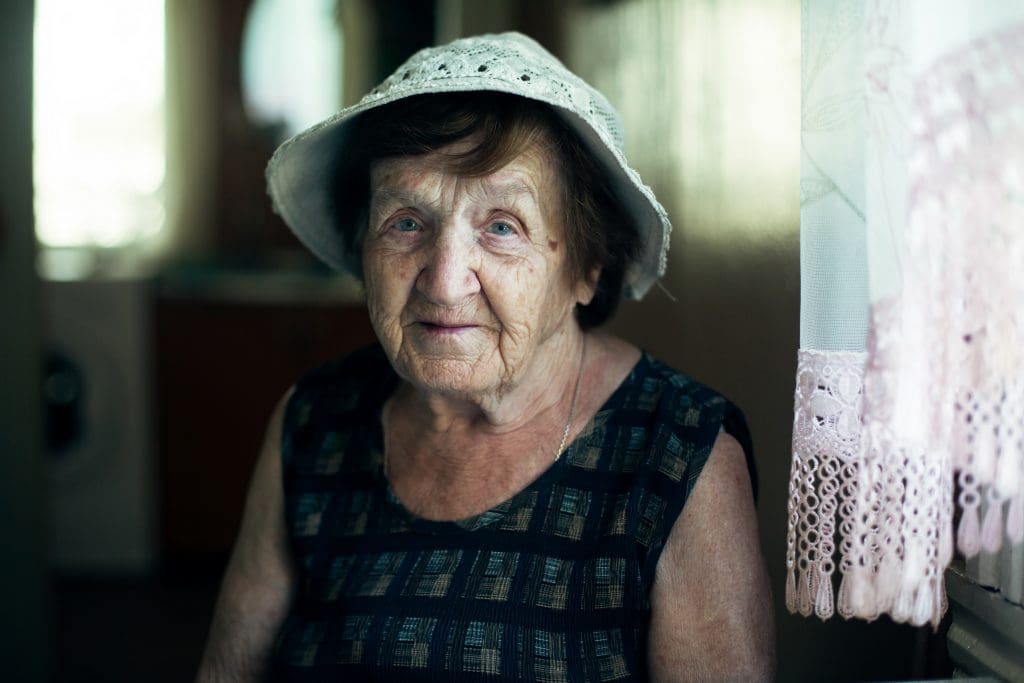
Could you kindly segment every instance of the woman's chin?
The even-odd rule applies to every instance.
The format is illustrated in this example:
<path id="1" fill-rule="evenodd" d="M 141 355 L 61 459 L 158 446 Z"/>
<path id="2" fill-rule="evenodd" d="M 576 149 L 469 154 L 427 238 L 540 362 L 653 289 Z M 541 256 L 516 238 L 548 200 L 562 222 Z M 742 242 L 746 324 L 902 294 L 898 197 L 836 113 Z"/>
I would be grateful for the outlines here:
<path id="1" fill-rule="evenodd" d="M 477 356 L 469 357 L 431 357 L 409 358 L 405 368 L 405 379 L 422 392 L 460 399 L 470 399 L 488 394 L 499 389 L 502 384 L 498 368 L 490 368 L 488 363 Z"/>

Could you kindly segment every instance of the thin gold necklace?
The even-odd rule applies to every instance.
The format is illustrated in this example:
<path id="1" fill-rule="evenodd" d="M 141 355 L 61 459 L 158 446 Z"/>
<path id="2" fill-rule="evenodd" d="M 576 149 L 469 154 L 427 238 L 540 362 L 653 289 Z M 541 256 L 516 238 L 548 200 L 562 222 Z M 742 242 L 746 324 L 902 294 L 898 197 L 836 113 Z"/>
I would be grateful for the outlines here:
<path id="1" fill-rule="evenodd" d="M 582 338 L 580 359 L 578 371 L 570 407 L 568 418 L 564 428 L 561 440 L 555 454 L 554 460 L 557 461 L 562 453 L 567 441 L 571 426 L 574 421 L 583 370 L 586 345 L 586 338 L 585 334 Z"/>
<path id="2" fill-rule="evenodd" d="M 573 421 L 574 421 L 583 371 L 586 347 L 586 336 L 582 337 L 581 350 L 579 366 L 572 397 L 568 418 L 565 424 L 560 442 L 554 456 L 554 461 L 557 461 L 564 450 Z M 385 444 L 384 450 L 382 467 L 384 476 L 388 477 L 389 463 L 388 450 Z"/>

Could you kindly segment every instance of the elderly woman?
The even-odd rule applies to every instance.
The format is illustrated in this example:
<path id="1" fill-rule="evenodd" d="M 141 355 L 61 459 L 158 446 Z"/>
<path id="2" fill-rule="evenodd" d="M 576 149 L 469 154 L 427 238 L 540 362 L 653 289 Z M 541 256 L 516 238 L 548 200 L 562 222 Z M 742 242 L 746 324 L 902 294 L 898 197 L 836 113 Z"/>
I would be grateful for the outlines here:
<path id="1" fill-rule="evenodd" d="M 756 680 L 772 677 L 774 652 L 769 590 L 757 538 L 746 432 L 741 414 L 723 398 L 600 328 L 624 295 L 638 299 L 663 271 L 669 226 L 664 210 L 622 157 L 617 117 L 607 101 L 531 40 L 515 33 L 472 38 L 420 52 L 359 103 L 282 145 L 268 167 L 269 190 L 280 213 L 305 244 L 328 263 L 360 274 L 379 345 L 316 370 L 298 382 L 274 414 L 255 472 L 240 535 L 226 574 L 199 679 L 248 680 L 269 674 L 283 680 L 457 680 L 461 681 Z"/>

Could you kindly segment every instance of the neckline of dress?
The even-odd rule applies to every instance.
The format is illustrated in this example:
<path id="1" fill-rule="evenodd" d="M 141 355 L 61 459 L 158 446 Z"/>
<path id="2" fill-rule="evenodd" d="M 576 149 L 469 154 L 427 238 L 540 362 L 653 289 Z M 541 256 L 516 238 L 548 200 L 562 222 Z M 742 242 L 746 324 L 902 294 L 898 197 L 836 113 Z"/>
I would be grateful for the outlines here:
<path id="1" fill-rule="evenodd" d="M 531 482 L 505 500 L 486 510 L 462 519 L 450 520 L 434 520 L 418 516 L 407 508 L 395 493 L 384 470 L 384 443 L 382 413 L 384 404 L 398 383 L 394 383 L 392 391 L 383 392 L 375 409 L 375 427 L 372 438 L 377 478 L 389 505 L 413 530 L 434 535 L 471 532 L 498 522 L 527 503 L 533 493 L 537 493 L 565 478 L 572 463 L 574 453 L 579 444 L 587 440 L 593 432 L 604 424 L 611 409 L 622 401 L 621 394 L 634 384 L 642 366 L 649 364 L 651 359 L 646 351 L 641 350 L 640 356 L 625 377 L 573 440 L 565 448 L 564 452 Z"/>

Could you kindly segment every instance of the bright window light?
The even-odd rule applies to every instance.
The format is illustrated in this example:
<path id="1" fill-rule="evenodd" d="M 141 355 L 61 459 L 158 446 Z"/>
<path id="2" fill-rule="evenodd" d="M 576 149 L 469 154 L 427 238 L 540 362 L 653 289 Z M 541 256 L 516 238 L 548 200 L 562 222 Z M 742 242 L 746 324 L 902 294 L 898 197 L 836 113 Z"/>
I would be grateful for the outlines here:
<path id="1" fill-rule="evenodd" d="M 281 138 L 292 135 L 337 111 L 341 102 L 342 72 L 342 46 L 340 28 L 335 17 L 337 0 L 255 0 L 246 22 L 242 54 L 242 78 L 247 112 L 257 124 L 279 126 Z"/>
<path id="2" fill-rule="evenodd" d="M 162 192 L 165 170 L 164 43 L 164 0 L 106 0 L 97 3 L 78 0 L 36 0 L 35 34 L 34 165 L 36 232 L 40 243 L 53 247 L 123 247 L 156 235 L 165 224 Z"/>

